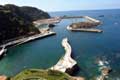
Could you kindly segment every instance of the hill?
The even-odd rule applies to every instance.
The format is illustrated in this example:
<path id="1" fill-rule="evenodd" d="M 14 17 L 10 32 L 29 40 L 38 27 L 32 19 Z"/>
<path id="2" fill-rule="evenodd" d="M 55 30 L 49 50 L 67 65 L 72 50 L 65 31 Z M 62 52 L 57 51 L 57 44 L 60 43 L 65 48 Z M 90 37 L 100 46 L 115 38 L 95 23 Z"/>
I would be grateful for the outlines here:
<path id="1" fill-rule="evenodd" d="M 32 21 L 39 19 L 41 19 L 50 18 L 49 14 L 43 11 L 36 8 L 32 7 L 25 6 L 21 7 L 15 5 L 9 4 L 5 5 L 0 5 L 0 44 L 8 41 L 12 39 L 13 39 L 24 36 L 31 35 L 39 33 L 39 30 L 35 27 L 34 26 L 32 23 Z"/>

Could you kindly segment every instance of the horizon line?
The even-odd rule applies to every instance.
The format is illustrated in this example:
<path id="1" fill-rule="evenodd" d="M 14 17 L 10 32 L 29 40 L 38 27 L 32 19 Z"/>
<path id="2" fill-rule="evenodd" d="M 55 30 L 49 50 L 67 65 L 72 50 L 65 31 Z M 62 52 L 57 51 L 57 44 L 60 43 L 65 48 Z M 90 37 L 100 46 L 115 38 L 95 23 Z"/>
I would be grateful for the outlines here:
<path id="1" fill-rule="evenodd" d="M 100 10 L 98 11 L 105 10 L 115 10 L 120 9 L 120 8 L 108 8 L 104 9 L 86 9 L 74 10 L 68 10 L 58 11 L 60 10 L 56 11 L 46 11 L 49 12 L 63 12 L 76 11 L 91 11 Z M 39 9 L 39 8 L 38 7 L 38 9 Z M 41 8 L 41 10 L 42 10 L 42 9 Z"/>

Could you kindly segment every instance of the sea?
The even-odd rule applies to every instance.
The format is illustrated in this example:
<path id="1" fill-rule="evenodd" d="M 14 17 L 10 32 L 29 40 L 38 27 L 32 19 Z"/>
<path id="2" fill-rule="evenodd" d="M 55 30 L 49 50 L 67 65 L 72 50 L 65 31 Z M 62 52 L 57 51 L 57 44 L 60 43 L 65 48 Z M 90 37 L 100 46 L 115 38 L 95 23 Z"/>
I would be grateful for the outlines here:
<path id="1" fill-rule="evenodd" d="M 111 69 L 111 70 L 110 74 L 106 77 L 106 80 L 120 80 L 120 9 L 113 9 L 109 10 L 89 10 L 71 11 L 51 12 L 48 13 L 53 17 L 58 16 L 88 16 L 92 17 L 101 21 L 103 23 L 100 25 L 96 27 L 104 31 L 101 33 L 80 32 L 72 32 L 66 29 L 68 25 L 69 25 L 74 22 L 78 22 L 81 20 L 79 19 L 65 19 L 56 25 L 53 29 L 56 33 L 56 35 L 40 39 L 27 43 L 17 46 L 15 46 L 9 47 L 5 57 L 0 60 L 0 75 L 14 76 L 15 75 L 21 71 L 27 69 L 35 68 L 40 69 L 47 69 L 51 67 L 57 63 L 60 58 L 64 55 L 65 51 L 61 44 L 62 39 L 67 37 L 72 48 L 72 54 L 74 59 L 76 60 L 80 70 L 73 75 L 77 76 L 81 76 L 84 77 L 88 80 L 98 80 L 95 78 L 102 74 L 101 73 L 100 68 L 98 61 L 99 62 L 98 60 L 106 61 Z"/>

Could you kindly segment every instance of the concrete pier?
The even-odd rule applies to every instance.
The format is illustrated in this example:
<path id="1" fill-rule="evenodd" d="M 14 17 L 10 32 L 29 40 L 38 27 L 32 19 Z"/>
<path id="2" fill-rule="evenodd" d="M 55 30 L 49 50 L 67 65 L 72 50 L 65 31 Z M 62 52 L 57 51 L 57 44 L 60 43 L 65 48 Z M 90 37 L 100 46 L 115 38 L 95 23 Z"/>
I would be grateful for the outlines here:
<path id="1" fill-rule="evenodd" d="M 0 46 L 5 46 L 6 47 L 14 45 L 19 45 L 27 42 L 32 41 L 36 39 L 45 37 L 56 34 L 55 32 L 49 31 L 49 32 L 42 34 L 38 34 L 31 36 L 20 39 L 9 42 L 5 44 L 1 45 Z"/>
<path id="2" fill-rule="evenodd" d="M 55 70 L 63 72 L 66 72 L 67 69 L 72 69 L 74 65 L 75 66 L 77 63 L 73 58 L 72 60 L 71 55 L 72 49 L 68 42 L 68 39 L 66 38 L 64 38 L 62 42 L 62 46 L 65 48 L 65 52 L 66 51 L 64 56 L 59 60 L 57 64 L 50 68 L 51 70 Z"/>

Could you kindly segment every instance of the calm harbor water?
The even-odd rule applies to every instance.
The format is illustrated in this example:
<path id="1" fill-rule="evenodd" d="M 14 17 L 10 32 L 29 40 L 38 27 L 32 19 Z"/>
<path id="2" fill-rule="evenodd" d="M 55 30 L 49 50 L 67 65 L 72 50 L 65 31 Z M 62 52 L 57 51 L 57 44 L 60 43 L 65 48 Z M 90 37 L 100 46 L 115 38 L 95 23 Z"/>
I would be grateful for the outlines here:
<path id="1" fill-rule="evenodd" d="M 99 68 L 97 64 L 96 65 L 96 60 L 99 58 L 101 58 L 109 62 L 110 65 L 112 69 L 112 71 L 109 76 L 108 80 L 120 80 L 120 36 L 119 38 L 120 32 L 120 10 L 103 10 L 97 11 L 78 11 L 58 12 L 50 12 L 51 16 L 61 16 L 65 15 L 74 16 L 85 16 L 87 15 L 95 18 L 101 21 L 102 21 L 102 25 L 98 26 L 98 28 L 103 30 L 103 33 L 98 33 L 78 32 L 72 32 L 67 30 L 66 27 L 73 22 L 78 21 L 80 20 L 63 20 L 58 24 L 54 28 L 53 30 L 57 33 L 57 35 L 48 37 L 43 39 L 36 40 L 25 44 L 14 47 L 9 48 L 7 54 L 0 62 L 0 74 L 4 74 L 10 76 L 12 76 L 24 69 L 33 68 L 40 68 L 45 69 L 49 68 L 53 65 L 57 63 L 57 62 L 64 53 L 64 49 L 61 44 L 62 39 L 66 37 L 68 38 L 70 43 L 73 50 L 73 54 L 74 58 L 78 63 L 79 68 L 80 66 L 80 71 L 75 75 L 87 77 L 89 80 L 90 80 L 91 77 L 98 76 L 100 71 L 98 70 Z M 100 15 L 104 15 L 104 17 L 99 17 Z"/>

